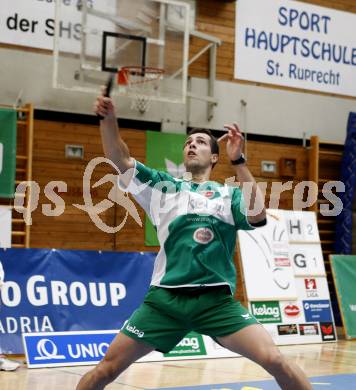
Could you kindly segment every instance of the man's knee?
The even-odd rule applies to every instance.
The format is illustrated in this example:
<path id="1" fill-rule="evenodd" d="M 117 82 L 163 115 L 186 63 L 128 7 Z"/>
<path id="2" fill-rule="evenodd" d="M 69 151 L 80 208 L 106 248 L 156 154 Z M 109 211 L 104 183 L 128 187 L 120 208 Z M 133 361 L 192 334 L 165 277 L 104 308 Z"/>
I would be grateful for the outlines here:
<path id="1" fill-rule="evenodd" d="M 116 367 L 112 361 L 104 358 L 97 366 L 95 370 L 95 380 L 100 383 L 105 384 L 111 383 L 111 382 L 115 380 L 116 378 L 120 373 L 118 367 Z"/>
<path id="2" fill-rule="evenodd" d="M 281 373 L 287 371 L 289 366 L 287 361 L 285 357 L 277 350 L 268 353 L 263 357 L 263 361 L 261 363 L 262 366 L 269 372 L 274 375 L 275 374 Z"/>

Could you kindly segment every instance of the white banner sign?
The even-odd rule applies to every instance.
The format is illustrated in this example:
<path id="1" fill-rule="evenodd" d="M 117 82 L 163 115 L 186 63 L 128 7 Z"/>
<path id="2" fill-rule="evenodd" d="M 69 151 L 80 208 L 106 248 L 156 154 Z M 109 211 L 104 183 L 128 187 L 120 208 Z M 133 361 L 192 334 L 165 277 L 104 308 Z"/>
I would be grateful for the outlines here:
<path id="1" fill-rule="evenodd" d="M 293 268 L 289 257 L 288 236 L 285 219 L 283 213 L 279 210 L 268 210 L 267 221 L 267 225 L 254 231 L 239 231 L 238 233 L 241 256 L 248 300 L 277 300 L 296 299 L 298 295 L 296 288 Z"/>
<path id="2" fill-rule="evenodd" d="M 336 333 L 321 246 L 318 230 L 315 212 L 306 212 L 269 209 L 267 213 L 267 225 L 252 231 L 242 231 L 238 233 L 242 265 L 246 290 L 250 311 L 271 335 L 277 345 L 325 342 L 331 342 L 336 341 Z"/>
<path id="3" fill-rule="evenodd" d="M 4 207 L 0 207 L 0 248 L 10 248 L 11 246 L 11 236 L 12 226 L 11 209 Z"/>
<path id="4" fill-rule="evenodd" d="M 321 246 L 320 244 L 290 244 L 289 251 L 291 260 L 294 270 L 295 276 L 326 276 L 323 256 Z"/>
<path id="5" fill-rule="evenodd" d="M 305 89 L 352 96 L 356 96 L 356 36 L 355 32 L 356 20 L 356 15 L 295 1 L 283 0 L 238 0 L 236 14 L 235 65 L 235 78 L 240 79 Z"/>
<path id="6" fill-rule="evenodd" d="M 298 292 L 300 299 L 305 300 L 315 299 L 316 300 L 322 299 L 326 300 L 330 299 L 327 281 L 326 277 L 297 277 L 296 280 Z"/>
<path id="7" fill-rule="evenodd" d="M 54 43 L 55 13 L 55 0 L 1 0 L 0 15 L 0 42 L 2 43 L 25 46 L 36 48 L 52 50 Z M 80 53 L 81 29 L 81 20 L 82 14 L 79 9 L 83 0 L 60 0 L 60 11 L 61 19 L 59 23 L 60 50 L 68 52 Z M 89 15 L 87 22 L 88 32 L 90 29 L 114 31 L 112 22 L 96 17 Z M 88 8 L 96 8 L 114 15 L 114 13 L 107 0 L 92 0 L 88 1 Z M 100 51 L 93 53 L 89 46 L 88 54 L 99 55 Z"/>
<path id="8" fill-rule="evenodd" d="M 295 211 L 292 213 L 286 214 L 286 222 L 288 233 L 290 243 L 297 242 L 319 243 L 320 241 L 316 216 L 315 212 L 309 211 Z"/>

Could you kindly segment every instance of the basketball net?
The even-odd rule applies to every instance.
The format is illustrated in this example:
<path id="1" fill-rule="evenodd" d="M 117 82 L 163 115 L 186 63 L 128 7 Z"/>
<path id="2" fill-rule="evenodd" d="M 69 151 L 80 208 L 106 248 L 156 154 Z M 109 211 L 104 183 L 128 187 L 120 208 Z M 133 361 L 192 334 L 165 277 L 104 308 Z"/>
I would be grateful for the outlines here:
<path id="1" fill-rule="evenodd" d="M 125 85 L 128 93 L 131 98 L 131 109 L 138 111 L 142 114 L 148 111 L 153 97 L 159 96 L 160 81 L 163 79 L 164 70 L 159 68 L 134 66 L 127 66 L 120 69 L 118 73 L 118 83 L 121 85 Z"/>

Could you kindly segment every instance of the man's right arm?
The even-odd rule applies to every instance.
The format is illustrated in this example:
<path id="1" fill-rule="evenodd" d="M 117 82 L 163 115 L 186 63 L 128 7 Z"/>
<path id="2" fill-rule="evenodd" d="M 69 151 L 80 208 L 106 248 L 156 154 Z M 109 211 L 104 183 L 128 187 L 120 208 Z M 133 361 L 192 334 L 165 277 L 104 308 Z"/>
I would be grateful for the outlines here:
<path id="1" fill-rule="evenodd" d="M 113 162 L 118 168 L 121 173 L 123 173 L 127 170 L 134 167 L 134 160 L 130 156 L 129 150 L 126 144 L 121 137 L 115 113 L 115 109 L 111 97 L 98 96 L 94 106 L 94 111 L 97 115 L 101 115 L 104 119 L 100 120 L 100 125 L 101 137 L 105 156 Z"/>

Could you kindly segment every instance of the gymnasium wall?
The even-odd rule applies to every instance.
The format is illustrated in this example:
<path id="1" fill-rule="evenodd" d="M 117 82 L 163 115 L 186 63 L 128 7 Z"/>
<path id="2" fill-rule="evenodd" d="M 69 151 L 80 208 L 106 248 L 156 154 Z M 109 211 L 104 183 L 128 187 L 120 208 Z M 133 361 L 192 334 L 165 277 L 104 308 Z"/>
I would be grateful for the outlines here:
<path id="1" fill-rule="evenodd" d="M 153 104 L 149 113 L 139 117 L 127 110 L 119 112 L 122 117 L 162 122 L 162 111 L 167 112 L 173 126 L 183 121 L 190 126 L 201 126 L 221 129 L 225 122 L 236 120 L 250 133 L 302 138 L 304 133 L 307 137 L 311 135 L 319 135 L 322 140 L 344 142 L 346 122 L 349 111 L 354 110 L 355 99 L 264 85 L 248 82 L 237 82 L 233 80 L 235 13 L 235 3 L 212 0 L 197 0 L 197 28 L 201 31 L 221 38 L 224 42 L 218 50 L 216 95 L 219 101 L 213 120 L 208 122 L 206 118 L 206 104 L 193 100 L 187 112 L 181 107 L 169 105 L 162 110 L 162 104 Z M 0 81 L 2 87 L 0 91 L 0 102 L 4 104 L 12 104 L 18 95 L 19 91 L 23 90 L 22 101 L 33 102 L 36 108 L 78 113 L 90 113 L 94 95 L 61 91 L 52 89 L 52 57 L 50 52 L 0 45 L 1 66 Z M 193 92 L 202 91 L 208 87 L 205 78 L 207 74 L 207 55 L 191 66 L 192 86 Z M 352 0 L 308 0 L 309 3 L 350 12 L 356 12 L 356 3 Z M 191 56 L 203 46 L 199 39 L 193 38 L 191 44 Z M 241 99 L 248 104 L 244 107 L 240 104 Z"/>
<path id="2" fill-rule="evenodd" d="M 33 225 L 31 229 L 31 247 L 36 248 L 87 249 L 133 251 L 149 251 L 153 248 L 144 246 L 144 229 L 139 227 L 133 219 L 129 217 L 125 226 L 118 234 L 112 234 L 104 233 L 97 228 L 86 213 L 72 205 L 76 204 L 83 205 L 83 186 L 82 182 L 85 168 L 89 161 L 96 157 L 103 156 L 98 126 L 36 120 L 35 127 L 33 171 L 33 180 L 37 182 L 41 189 L 39 201 L 39 206 L 33 215 Z M 308 151 L 301 146 L 274 144 L 252 141 L 247 141 L 247 152 L 250 168 L 258 182 L 268 182 L 268 203 L 271 181 L 283 181 L 294 180 L 294 184 L 308 179 Z M 44 188 L 50 181 L 63 181 L 68 184 L 66 191 L 62 193 L 55 191 L 63 198 L 65 205 L 64 213 L 56 217 L 49 217 L 42 214 L 42 204 L 53 204 L 44 194 Z M 296 176 L 292 179 L 280 176 L 277 163 L 277 173 L 275 177 L 266 177 L 261 175 L 261 161 L 265 160 L 278 162 L 283 157 L 296 159 Z M 142 131 L 121 128 L 122 135 L 130 150 L 131 155 L 140 161 L 145 162 L 146 132 Z M 222 152 L 219 162 L 213 171 L 212 180 L 223 182 L 234 175 L 222 145 Z M 104 222 L 110 226 L 116 226 L 124 219 L 125 210 L 121 207 L 112 208 L 100 215 Z M 84 160 L 65 158 L 65 144 L 79 144 L 84 146 Z M 94 205 L 106 198 L 112 187 L 109 183 L 98 187 L 91 189 Z M 91 187 L 106 174 L 112 173 L 111 168 L 104 164 L 95 169 L 91 183 Z M 291 209 L 293 192 L 287 190 L 281 197 L 280 208 Z M 141 219 L 144 217 L 143 211 L 138 207 Z"/>
<path id="3" fill-rule="evenodd" d="M 85 168 L 90 160 L 96 157 L 103 156 L 98 126 L 40 120 L 35 120 L 33 174 L 33 180 L 39 184 L 41 190 L 38 207 L 32 216 L 33 222 L 31 229 L 30 248 L 49 248 L 87 250 L 104 250 L 157 252 L 159 247 L 149 247 L 144 245 L 144 230 L 129 216 L 123 228 L 116 234 L 105 233 L 94 225 L 87 213 L 74 206 L 83 204 L 83 187 L 82 180 Z M 265 143 L 266 142 L 248 141 L 246 149 L 250 168 L 258 182 L 268 182 L 267 203 L 269 199 L 271 182 L 293 180 L 295 185 L 302 180 L 308 180 L 308 151 L 301 146 Z M 67 183 L 67 191 L 60 193 L 56 188 L 55 192 L 64 200 L 64 211 L 61 215 L 52 217 L 45 216 L 42 211 L 43 205 L 48 204 L 54 209 L 53 202 L 44 195 L 44 189 L 50 181 L 62 181 Z M 121 128 L 122 135 L 130 150 L 131 155 L 140 161 L 145 162 L 146 154 L 146 131 Z M 275 177 L 266 177 L 261 174 L 261 161 L 265 160 L 278 162 L 283 157 L 296 159 L 296 176 L 292 179 L 280 176 L 278 163 Z M 93 189 L 93 185 L 105 175 L 112 173 L 111 168 L 104 164 L 95 169 L 91 182 L 92 203 L 96 204 L 108 198 L 108 194 L 113 185 L 109 183 Z M 226 179 L 233 176 L 233 172 L 224 152 L 225 145 L 223 145 L 220 159 L 213 172 L 212 179 L 223 183 Z M 117 226 L 125 219 L 125 209 L 120 206 L 115 206 L 99 215 L 108 226 Z M 84 160 L 65 158 L 65 144 L 79 144 L 84 146 Z M 292 209 L 293 191 L 286 191 L 281 196 L 280 207 L 286 209 Z M 243 298 L 243 283 L 239 277 L 237 296 Z M 141 220 L 144 221 L 144 213 L 141 207 L 137 207 Z M 238 269 L 241 265 L 236 261 Z"/>
<path id="4" fill-rule="evenodd" d="M 344 98 L 320 93 L 315 93 L 283 87 L 273 87 L 261 84 L 234 80 L 235 4 L 222 2 L 216 7 L 217 1 L 211 0 L 198 1 L 197 29 L 217 36 L 224 42 L 218 50 L 217 67 L 217 77 L 219 81 L 216 87 L 216 93 L 220 103 L 215 111 L 215 116 L 209 125 L 214 128 L 221 128 L 221 124 L 237 120 L 248 132 L 260 134 L 303 138 L 303 132 L 308 138 L 312 135 L 317 135 L 324 141 L 331 141 L 344 142 L 345 138 L 348 113 L 355 108 L 355 99 Z M 352 0 L 300 0 L 303 2 L 348 12 L 356 13 L 356 2 Z M 199 77 L 193 80 L 193 90 L 207 90 L 207 85 L 200 77 L 207 77 L 207 71 L 208 55 L 191 66 L 191 75 Z M 190 120 L 193 126 L 202 125 L 209 126 L 205 116 L 206 107 L 202 102 L 192 101 Z M 197 53 L 203 42 L 198 39 L 192 39 L 192 51 Z M 246 108 L 241 105 L 241 99 L 247 103 Z"/>

